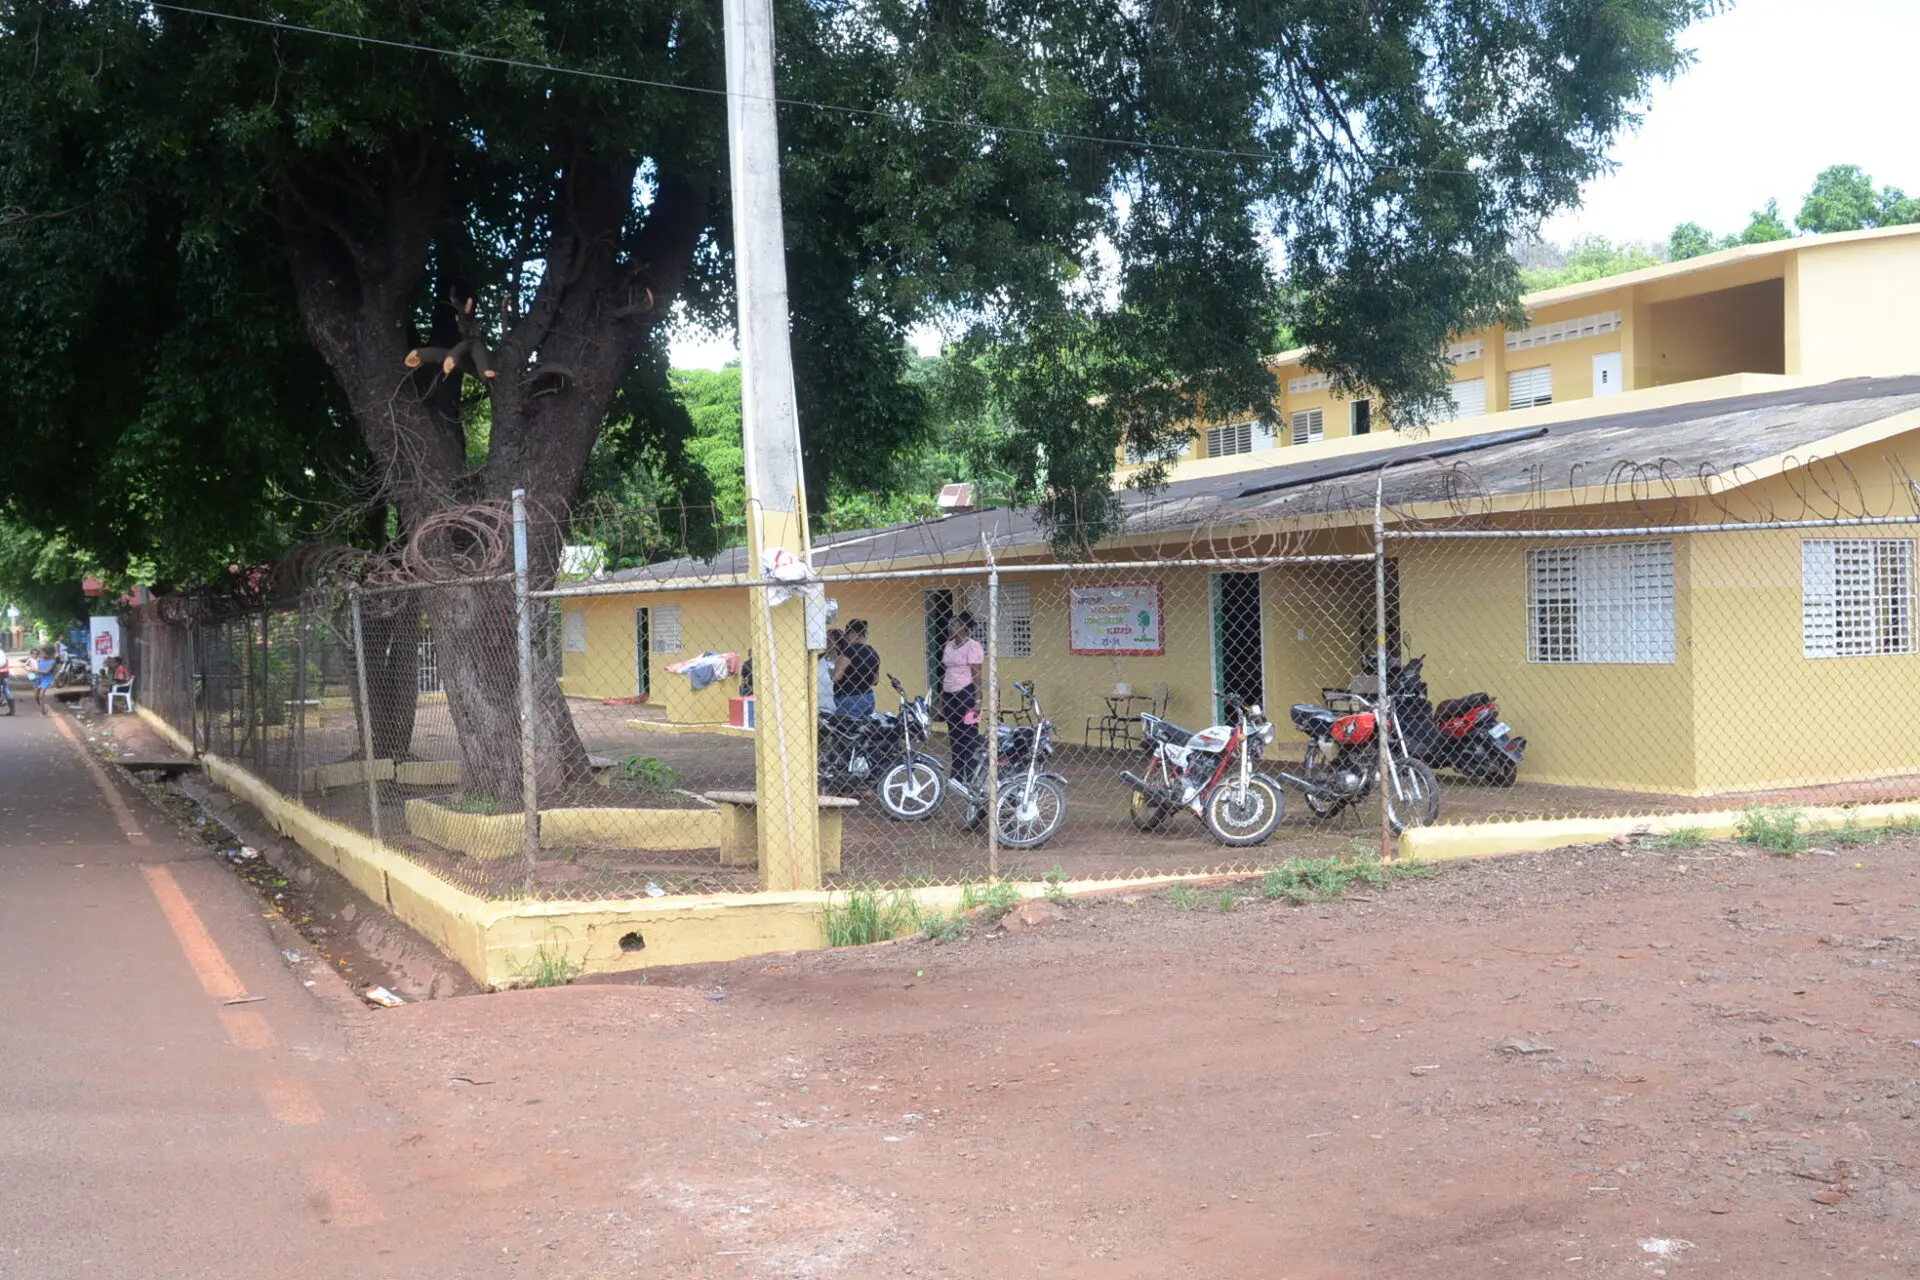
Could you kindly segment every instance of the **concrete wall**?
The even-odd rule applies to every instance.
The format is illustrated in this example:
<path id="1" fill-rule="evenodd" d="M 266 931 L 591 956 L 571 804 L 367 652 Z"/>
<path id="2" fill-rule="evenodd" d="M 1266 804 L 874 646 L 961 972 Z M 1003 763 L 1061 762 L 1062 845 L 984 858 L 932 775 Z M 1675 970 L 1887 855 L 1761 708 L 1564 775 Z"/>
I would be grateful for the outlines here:
<path id="1" fill-rule="evenodd" d="M 1784 281 L 1774 279 L 1652 304 L 1646 308 L 1647 341 L 1636 360 L 1637 374 L 1649 385 L 1664 385 L 1740 372 L 1785 373 Z"/>
<path id="2" fill-rule="evenodd" d="M 1920 371 L 1920 236 L 1891 236 L 1809 245 L 1798 254 L 1796 333 L 1800 371 L 1818 379 L 1874 374 L 1899 374 Z"/>
<path id="3" fill-rule="evenodd" d="M 563 653 L 562 687 L 570 697 L 623 698 L 637 695 L 635 609 L 677 606 L 681 610 L 682 642 L 679 652 L 646 654 L 648 669 L 648 705 L 664 707 L 670 720 L 692 723 L 715 723 L 727 720 L 727 700 L 737 693 L 737 680 L 727 680 L 695 692 L 687 676 L 668 673 L 665 668 L 706 651 L 747 653 L 750 643 L 744 588 L 732 588 L 577 597 L 561 601 L 565 612 L 582 612 L 586 619 L 586 650 L 582 653 Z"/>

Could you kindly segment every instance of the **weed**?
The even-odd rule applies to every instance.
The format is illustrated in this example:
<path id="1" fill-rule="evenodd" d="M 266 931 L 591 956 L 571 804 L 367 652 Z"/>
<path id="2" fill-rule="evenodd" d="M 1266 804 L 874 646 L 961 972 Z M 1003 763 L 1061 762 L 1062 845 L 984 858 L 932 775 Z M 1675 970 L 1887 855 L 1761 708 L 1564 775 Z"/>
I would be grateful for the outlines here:
<path id="1" fill-rule="evenodd" d="M 883 893 L 876 889 L 854 889 L 849 891 L 843 903 L 830 898 L 823 912 L 823 925 L 829 947 L 857 946 L 890 939 L 920 930 L 922 924 L 915 899 L 905 891 Z"/>
<path id="2" fill-rule="evenodd" d="M 1803 828 L 1803 815 L 1800 810 L 1787 808 L 1754 808 L 1746 810 L 1735 830 L 1739 840 L 1782 856 L 1795 856 L 1807 847 L 1807 835 Z"/>
<path id="3" fill-rule="evenodd" d="M 655 792 L 670 792 L 681 782 L 681 774 L 665 761 L 659 758 L 636 753 L 626 758 L 619 767 L 619 780 L 636 790 Z"/>
<path id="4" fill-rule="evenodd" d="M 963 886 L 960 910 L 964 912 L 982 908 L 989 920 L 996 920 L 1017 906 L 1021 900 L 1021 893 L 1010 881 L 997 879 L 984 882 L 969 882 Z"/>
<path id="5" fill-rule="evenodd" d="M 1842 847 L 1853 847 L 1861 845 L 1876 843 L 1885 838 L 1883 830 L 1863 828 L 1859 824 L 1857 817 L 1849 815 L 1844 824 L 1840 828 L 1824 830 L 1820 833 L 1824 841 Z"/>
<path id="6" fill-rule="evenodd" d="M 494 816 L 506 812 L 505 808 L 499 800 L 487 794 L 462 790 L 441 801 L 443 807 L 454 812 L 487 816 Z"/>
<path id="7" fill-rule="evenodd" d="M 1232 911 L 1238 900 L 1239 895 L 1230 889 L 1221 893 L 1218 900 L 1220 912 L 1224 914 Z"/>
<path id="8" fill-rule="evenodd" d="M 1199 895 L 1192 886 L 1184 884 L 1176 884 L 1169 889 L 1169 900 L 1174 908 L 1187 911 L 1194 910 L 1199 905 Z"/>
<path id="9" fill-rule="evenodd" d="M 1706 832 L 1700 827 L 1680 827 L 1669 832 L 1661 842 L 1661 847 L 1670 850 L 1683 851 L 1701 848 L 1707 841 Z"/>
<path id="10" fill-rule="evenodd" d="M 922 918 L 921 925 L 928 938 L 935 943 L 944 943 L 956 941 L 965 937 L 968 931 L 967 921 L 959 912 L 947 913 L 933 913 Z"/>
<path id="11" fill-rule="evenodd" d="M 1068 896 L 1064 887 L 1070 878 L 1061 866 L 1057 865 L 1043 876 L 1045 884 L 1044 895 L 1049 901 L 1057 903 L 1066 903 Z"/>
<path id="12" fill-rule="evenodd" d="M 1374 887 L 1382 886 L 1392 879 L 1431 875 L 1431 868 L 1410 859 L 1389 863 L 1370 854 L 1365 857 L 1295 858 L 1282 864 L 1266 874 L 1262 886 L 1262 894 L 1269 899 L 1284 898 L 1296 904 L 1312 901 L 1331 901 L 1340 897 L 1356 880 Z"/>
<path id="13" fill-rule="evenodd" d="M 580 974 L 581 966 L 571 960 L 562 945 L 542 943 L 537 949 L 531 962 L 519 968 L 518 973 L 524 986 L 542 988 L 568 985 Z"/>

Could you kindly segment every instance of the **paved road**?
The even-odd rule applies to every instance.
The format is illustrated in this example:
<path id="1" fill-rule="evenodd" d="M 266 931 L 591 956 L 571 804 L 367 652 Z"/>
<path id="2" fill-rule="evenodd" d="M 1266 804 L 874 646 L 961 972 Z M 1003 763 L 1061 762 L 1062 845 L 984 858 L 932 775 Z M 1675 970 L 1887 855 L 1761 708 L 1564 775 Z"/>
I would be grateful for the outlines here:
<path id="1" fill-rule="evenodd" d="M 347 1030 L 354 1016 L 317 999 L 281 956 L 255 898 L 204 850 L 184 842 L 141 798 L 84 757 L 72 715 L 35 716 L 0 719 L 0 1278 L 26 1280 L 56 1277 L 487 1276 L 446 1211 L 416 1202 L 405 1118 L 365 1096 L 348 1053 Z"/>

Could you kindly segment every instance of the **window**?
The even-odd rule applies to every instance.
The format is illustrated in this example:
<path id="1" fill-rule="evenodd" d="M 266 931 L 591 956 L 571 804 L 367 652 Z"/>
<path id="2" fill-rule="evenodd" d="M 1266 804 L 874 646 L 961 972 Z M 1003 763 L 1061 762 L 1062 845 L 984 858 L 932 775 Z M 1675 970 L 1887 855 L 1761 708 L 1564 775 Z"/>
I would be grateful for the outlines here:
<path id="1" fill-rule="evenodd" d="M 1810 658 L 1903 654 L 1915 652 L 1912 620 L 1914 609 L 1913 542 L 1899 539 L 1840 539 L 1803 541 L 1803 653 Z"/>
<path id="2" fill-rule="evenodd" d="M 1331 385 L 1331 376 L 1324 373 L 1304 375 L 1290 379 L 1287 385 L 1288 393 L 1294 395 L 1305 394 L 1328 389 Z"/>
<path id="3" fill-rule="evenodd" d="M 1547 548 L 1529 552 L 1529 661 L 1543 663 L 1672 663 L 1674 659 L 1674 593 L 1672 543 L 1654 542 Z"/>
<path id="4" fill-rule="evenodd" d="M 1510 331 L 1506 334 L 1504 345 L 1507 351 L 1519 351 L 1617 332 L 1622 328 L 1622 312 L 1615 310 L 1602 313 L 1534 326 L 1527 329 Z"/>
<path id="5" fill-rule="evenodd" d="M 675 654 L 683 651 L 682 618 L 682 605 L 660 605 L 651 607 L 649 626 L 650 650 L 657 654 Z"/>
<path id="6" fill-rule="evenodd" d="M 1350 406 L 1350 434 L 1357 436 L 1368 434 L 1371 420 L 1371 400 L 1361 399 L 1352 402 Z"/>
<path id="7" fill-rule="evenodd" d="M 1508 378 L 1508 408 L 1513 410 L 1551 404 L 1553 400 L 1552 383 L 1552 371 L 1550 366 L 1539 366 L 1531 368 L 1512 370 Z"/>
<path id="8" fill-rule="evenodd" d="M 1479 359 L 1484 356 L 1484 341 L 1477 339 L 1450 344 L 1447 350 L 1448 362 L 1457 364 Z"/>
<path id="9" fill-rule="evenodd" d="M 1454 382 L 1451 387 L 1451 395 L 1455 419 L 1482 416 L 1486 413 L 1485 381 L 1483 377 Z"/>
<path id="10" fill-rule="evenodd" d="M 1319 441 L 1324 438 L 1323 409 L 1315 408 L 1292 413 L 1291 420 L 1292 444 L 1299 445 Z"/>
<path id="11" fill-rule="evenodd" d="M 581 611 L 566 611 L 563 616 L 563 650 L 568 653 L 586 653 L 587 647 L 586 614 Z"/>
<path id="12" fill-rule="evenodd" d="M 1207 455 L 1211 457 L 1252 452 L 1253 446 L 1253 425 L 1251 421 L 1216 426 L 1206 429 Z"/>
<path id="13" fill-rule="evenodd" d="M 997 650 L 999 658 L 1026 658 L 1032 656 L 1032 631 L 1029 587 L 1027 583 L 1002 581 L 998 587 Z M 983 631 L 989 614 L 987 588 L 985 584 L 976 584 L 967 588 L 966 609 L 973 613 Z"/>

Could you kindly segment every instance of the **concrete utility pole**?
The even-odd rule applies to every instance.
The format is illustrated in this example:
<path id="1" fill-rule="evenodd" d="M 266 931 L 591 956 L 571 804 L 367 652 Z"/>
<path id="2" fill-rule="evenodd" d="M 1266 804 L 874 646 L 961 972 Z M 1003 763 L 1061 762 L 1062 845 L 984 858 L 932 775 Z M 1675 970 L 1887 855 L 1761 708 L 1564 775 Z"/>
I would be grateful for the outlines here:
<path id="1" fill-rule="evenodd" d="M 738 319 L 742 366 L 743 432 L 750 573 L 760 574 L 764 551 L 780 548 L 807 562 L 808 536 L 791 360 L 774 80 L 774 38 L 771 0 L 724 0 L 730 165 Z M 807 647 L 804 601 L 796 599 L 769 609 L 766 588 L 749 589 L 754 657 L 755 737 L 758 848 L 763 884 L 769 889 L 815 889 L 822 877 L 816 810 L 817 663 Z"/>

